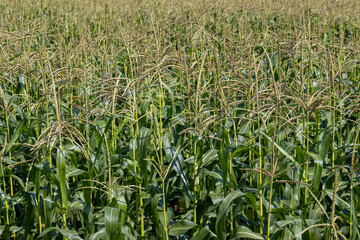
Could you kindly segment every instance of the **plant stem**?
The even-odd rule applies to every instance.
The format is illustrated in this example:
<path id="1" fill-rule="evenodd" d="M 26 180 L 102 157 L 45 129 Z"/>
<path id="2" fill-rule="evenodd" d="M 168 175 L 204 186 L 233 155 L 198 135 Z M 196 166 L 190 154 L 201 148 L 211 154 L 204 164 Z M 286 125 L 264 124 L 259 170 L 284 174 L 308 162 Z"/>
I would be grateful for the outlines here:
<path id="1" fill-rule="evenodd" d="M 270 186 L 269 201 L 268 212 L 267 229 L 267 240 L 270 240 L 270 231 L 271 215 L 271 204 L 272 198 L 273 182 L 273 178 L 271 175 L 270 180 Z"/>
<path id="2" fill-rule="evenodd" d="M 170 239 L 168 238 L 167 225 L 166 208 L 166 204 L 165 187 L 165 181 L 164 183 L 165 179 L 163 177 L 162 180 L 162 191 L 163 197 L 162 195 L 163 199 L 163 212 L 164 226 L 165 240 L 166 240 Z"/>

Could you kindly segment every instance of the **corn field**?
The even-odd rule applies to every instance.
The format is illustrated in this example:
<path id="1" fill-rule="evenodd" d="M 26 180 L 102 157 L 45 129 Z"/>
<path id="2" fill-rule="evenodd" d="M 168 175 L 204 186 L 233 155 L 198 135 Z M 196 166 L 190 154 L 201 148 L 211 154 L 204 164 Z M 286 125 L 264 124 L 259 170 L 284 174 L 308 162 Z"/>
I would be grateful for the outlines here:
<path id="1" fill-rule="evenodd" d="M 360 88 L 360 2 L 356 0 L 258 0 L 181 0 L 177 1 L 73 0 L 2 0 L 0 7 L 0 239 L 44 239 L 92 240 L 101 239 L 196 239 L 258 239 L 269 240 L 300 239 L 360 239 L 360 153 Z"/>

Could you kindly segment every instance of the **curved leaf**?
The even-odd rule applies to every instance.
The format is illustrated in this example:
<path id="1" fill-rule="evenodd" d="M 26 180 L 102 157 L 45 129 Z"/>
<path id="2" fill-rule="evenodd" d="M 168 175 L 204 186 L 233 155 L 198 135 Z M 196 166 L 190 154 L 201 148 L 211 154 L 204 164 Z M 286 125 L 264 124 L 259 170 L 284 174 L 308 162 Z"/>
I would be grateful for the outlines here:
<path id="1" fill-rule="evenodd" d="M 218 155 L 217 154 L 218 150 L 217 150 L 213 148 L 209 149 L 204 155 L 203 153 L 202 160 L 202 165 L 200 166 L 205 166 L 209 164 L 216 159 Z"/>
<path id="2" fill-rule="evenodd" d="M 209 239 L 211 237 L 216 237 L 216 236 L 212 231 L 205 227 L 206 228 L 203 228 L 194 235 L 191 239 L 192 240 L 198 240 Z"/>
<path id="3" fill-rule="evenodd" d="M 234 240 L 242 238 L 251 239 L 256 239 L 263 240 L 266 238 L 262 236 L 262 235 L 258 233 L 254 233 L 253 231 L 248 228 L 244 226 L 239 226 L 234 234 L 234 237 L 230 239 L 233 240 Z"/>
<path id="4" fill-rule="evenodd" d="M 173 225 L 169 228 L 169 235 L 172 236 L 179 236 L 185 233 L 189 230 L 196 226 L 197 224 L 191 221 L 187 220 L 183 220 L 183 221 L 178 222 Z"/>
<path id="5" fill-rule="evenodd" d="M 82 240 L 82 239 L 75 230 L 63 229 L 61 229 L 57 227 L 49 227 L 51 228 L 46 228 L 38 237 L 38 238 L 42 238 L 48 234 L 49 233 L 53 231 L 57 231 L 58 232 L 67 239 L 70 240 Z"/>
<path id="6" fill-rule="evenodd" d="M 63 206 L 66 210 L 67 206 L 67 196 L 66 177 L 66 172 L 65 157 L 61 149 L 58 149 L 57 152 L 56 164 L 58 171 L 58 177 L 60 188 L 62 203 Z"/>
<path id="7" fill-rule="evenodd" d="M 120 212 L 120 208 L 109 207 L 105 207 L 105 227 L 106 233 L 109 239 L 116 239 L 118 235 L 121 231 L 120 221 L 119 218 Z"/>
<path id="8" fill-rule="evenodd" d="M 288 153 L 279 145 L 275 142 L 273 142 L 273 140 L 268 136 L 264 133 L 261 134 L 264 135 L 270 142 L 274 144 L 279 151 L 284 155 L 292 162 L 296 165 L 299 165 L 293 157 Z"/>
<path id="9" fill-rule="evenodd" d="M 215 227 L 216 229 L 216 233 L 218 237 L 219 240 L 225 240 L 226 238 L 225 222 L 225 218 L 227 214 L 230 210 L 232 202 L 238 198 L 245 195 L 244 193 L 239 190 L 237 190 L 228 194 L 225 198 L 221 204 L 219 209 Z"/>
<path id="10" fill-rule="evenodd" d="M 319 188 L 322 175 L 323 163 L 323 159 L 318 155 L 313 153 L 309 153 L 309 154 L 314 160 L 314 168 L 312 182 L 312 189 L 313 193 L 317 193 Z"/>
<path id="11" fill-rule="evenodd" d="M 101 240 L 106 239 L 106 232 L 104 228 L 100 230 L 92 235 L 89 239 L 90 240 Z"/>

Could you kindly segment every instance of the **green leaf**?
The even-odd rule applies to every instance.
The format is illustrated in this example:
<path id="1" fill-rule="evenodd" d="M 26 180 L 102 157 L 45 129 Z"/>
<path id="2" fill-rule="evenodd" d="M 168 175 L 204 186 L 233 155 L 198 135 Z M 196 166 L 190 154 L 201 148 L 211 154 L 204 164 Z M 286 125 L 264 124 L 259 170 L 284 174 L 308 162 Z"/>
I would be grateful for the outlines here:
<path id="1" fill-rule="evenodd" d="M 301 164 L 305 163 L 305 155 L 303 149 L 300 147 L 295 147 L 296 157 L 298 163 Z M 301 182 L 303 178 L 304 172 L 304 167 L 301 167 L 299 173 L 299 181 Z"/>
<path id="2" fill-rule="evenodd" d="M 191 239 L 192 240 L 199 240 L 208 239 L 212 237 L 216 237 L 216 235 L 210 230 L 206 227 L 204 228 L 203 228 L 194 235 Z"/>
<path id="3" fill-rule="evenodd" d="M 32 235 L 31 232 L 34 226 L 35 215 L 34 206 L 32 203 L 33 202 L 31 198 L 32 198 L 30 194 L 28 193 L 26 193 L 24 197 L 26 199 L 26 203 L 25 201 L 27 208 L 26 206 L 25 210 L 24 227 L 25 231 L 24 235 L 26 239 Z"/>
<path id="4" fill-rule="evenodd" d="M 41 202 L 42 204 L 42 217 L 45 224 L 45 227 L 49 228 L 50 227 L 51 227 L 53 216 L 53 211 L 52 203 L 53 203 L 50 197 L 45 197 L 47 198 L 43 198 Z"/>
<path id="5" fill-rule="evenodd" d="M 109 207 L 105 207 L 105 227 L 106 233 L 109 239 L 113 240 L 117 239 L 118 236 L 121 231 L 120 221 L 119 217 L 120 213 L 120 208 Z"/>
<path id="6" fill-rule="evenodd" d="M 62 203 L 62 205 L 66 210 L 67 206 L 67 195 L 66 176 L 66 172 L 65 157 L 63 154 L 62 149 L 58 149 L 57 152 L 56 164 L 58 171 L 58 177 L 60 188 Z"/>
<path id="7" fill-rule="evenodd" d="M 272 225 L 270 228 L 270 233 L 275 234 L 279 231 L 280 231 L 286 227 L 290 225 L 302 225 L 302 220 L 298 218 L 294 217 L 292 217 L 290 218 L 285 220 L 281 220 L 274 223 Z M 310 219 L 306 219 L 306 223 L 309 225 L 314 225 L 317 221 L 318 220 Z"/>
<path id="8" fill-rule="evenodd" d="M 3 225 L 1 226 L 0 227 L 0 235 L 2 238 L 0 239 L 10 239 L 10 232 L 11 233 L 15 233 L 21 230 L 22 229 L 24 228 L 16 226 L 11 226 L 11 227 L 8 225 Z M 7 237 L 8 235 L 9 237 Z"/>
<path id="9" fill-rule="evenodd" d="M 215 227 L 216 229 L 216 233 L 218 237 L 219 240 L 225 240 L 226 238 L 225 219 L 225 218 L 227 214 L 230 210 L 232 202 L 238 198 L 245 195 L 244 193 L 239 190 L 237 190 L 228 194 L 225 198 L 221 204 L 219 209 Z"/>
<path id="10" fill-rule="evenodd" d="M 22 179 L 17 176 L 13 174 L 9 175 L 11 174 L 7 175 L 4 176 L 6 177 L 11 177 L 15 180 L 17 180 L 17 181 L 24 190 L 25 186 L 25 185 Z"/>
<path id="11" fill-rule="evenodd" d="M 235 240 L 241 238 L 254 239 L 258 239 L 263 240 L 266 238 L 262 236 L 262 235 L 258 233 L 254 233 L 253 231 L 248 228 L 244 226 L 238 226 L 234 234 L 234 237 L 230 239 L 233 240 Z"/>
<path id="12" fill-rule="evenodd" d="M 217 154 L 218 150 L 217 150 L 213 148 L 209 149 L 204 155 L 203 153 L 202 160 L 202 167 L 203 167 L 209 164 L 216 159 L 218 155 Z"/>
<path id="13" fill-rule="evenodd" d="M 90 240 L 101 240 L 106 239 L 106 232 L 104 228 L 100 230 L 92 235 L 91 236 L 89 239 Z"/>
<path id="14" fill-rule="evenodd" d="M 9 143 L 13 143 L 17 142 L 17 141 L 26 125 L 27 121 L 25 118 L 24 120 L 22 120 L 20 124 L 16 127 Z"/>
<path id="15" fill-rule="evenodd" d="M 338 196 L 336 196 L 336 205 L 339 207 L 343 209 L 350 210 L 350 204 L 342 199 Z M 331 189 L 327 189 L 325 190 L 327 194 L 331 199 L 333 202 L 333 190 Z"/>
<path id="16" fill-rule="evenodd" d="M 146 151 L 147 143 L 150 138 L 152 131 L 153 130 L 148 128 L 142 127 L 139 132 L 138 142 L 136 150 L 136 154 L 139 161 L 143 160 L 143 159 L 146 155 Z"/>
<path id="17" fill-rule="evenodd" d="M 179 236 L 185 233 L 189 230 L 196 226 L 197 224 L 191 221 L 187 220 L 183 220 L 183 221 L 178 222 L 173 225 L 169 228 L 169 235 L 172 236 Z"/>
<path id="18" fill-rule="evenodd" d="M 139 163 L 140 167 L 142 170 L 143 178 L 145 186 L 147 186 L 148 182 L 148 178 L 147 176 L 148 172 L 147 169 L 147 165 L 148 161 L 145 160 L 145 158 L 147 154 L 147 143 L 150 138 L 152 131 L 152 130 L 148 128 L 142 127 L 139 132 L 138 141 L 136 145 L 136 154 L 137 160 Z"/>
<path id="19" fill-rule="evenodd" d="M 86 171 L 76 168 L 72 167 L 68 168 L 67 169 L 66 178 L 67 178 L 80 175 L 86 172 Z"/>
<path id="20" fill-rule="evenodd" d="M 112 123 L 112 121 L 113 117 L 111 117 L 108 121 L 103 132 L 101 131 L 103 133 L 99 141 L 98 142 L 98 147 L 97 145 L 98 151 L 97 149 L 96 155 L 94 160 L 94 164 L 96 162 L 100 155 L 102 147 L 101 147 L 105 137 L 106 132 L 108 131 Z"/>
<path id="21" fill-rule="evenodd" d="M 193 199 L 193 195 L 191 190 L 190 192 L 189 182 L 184 171 L 183 170 L 182 164 L 183 162 L 183 158 L 181 154 L 173 147 L 169 146 L 171 147 L 166 148 L 165 151 L 167 157 L 169 161 L 172 161 L 172 167 L 179 175 L 183 186 L 183 190 L 192 201 Z"/>
<path id="22" fill-rule="evenodd" d="M 291 218 L 292 219 L 281 220 L 274 223 L 270 228 L 270 232 L 274 234 L 279 231 L 280 231 L 289 225 L 294 224 L 301 224 L 301 219 L 297 219 Z"/>
<path id="23" fill-rule="evenodd" d="M 274 144 L 279 151 L 284 155 L 292 162 L 296 165 L 299 165 L 293 157 L 288 153 L 280 146 L 275 142 L 274 143 L 270 137 L 269 137 L 264 133 L 261 134 L 264 135 L 270 142 Z"/>
<path id="24" fill-rule="evenodd" d="M 58 179 L 54 173 L 54 172 L 50 167 L 48 162 L 39 163 L 34 166 L 40 170 L 41 170 L 41 174 L 44 175 L 47 180 L 56 184 L 60 184 L 59 183 Z"/>
<path id="25" fill-rule="evenodd" d="M 351 235 L 349 239 L 351 240 L 360 239 L 360 236 L 357 213 L 355 202 L 355 198 L 354 197 L 353 202 L 351 205 L 352 209 L 352 226 L 352 230 Z"/>
<path id="26" fill-rule="evenodd" d="M 322 175 L 323 163 L 323 159 L 318 155 L 313 153 L 309 153 L 309 154 L 314 160 L 314 168 L 312 182 L 312 192 L 316 194 L 318 191 L 320 184 Z"/>
<path id="27" fill-rule="evenodd" d="M 218 173 L 214 171 L 207 170 L 206 168 L 202 168 L 201 170 L 200 168 L 198 175 L 203 176 L 210 176 L 216 179 L 218 179 L 222 180 L 222 176 Z"/>
<path id="28" fill-rule="evenodd" d="M 58 232 L 68 240 L 82 240 L 82 239 L 75 230 L 63 229 L 58 228 L 60 227 L 49 227 L 51 228 L 46 228 L 38 237 L 38 238 L 42 238 L 48 234 L 49 233 L 53 231 L 57 231 Z"/>
<path id="29" fill-rule="evenodd" d="M 5 226 L 0 226 L 0 234 L 2 239 L 10 239 L 10 226 L 8 225 L 3 225 Z"/>
<path id="30" fill-rule="evenodd" d="M 153 213 L 153 217 L 156 230 L 156 233 L 159 238 L 160 240 L 163 235 L 164 237 L 164 233 L 162 224 L 160 220 L 158 208 L 158 204 L 160 199 L 162 196 L 162 194 L 156 194 L 156 195 L 152 197 L 151 202 L 151 208 Z"/>
<path id="31" fill-rule="evenodd" d="M 327 154 L 331 145 L 332 137 L 332 132 L 329 130 L 322 139 L 320 146 L 319 153 L 321 159 L 325 160 Z"/>

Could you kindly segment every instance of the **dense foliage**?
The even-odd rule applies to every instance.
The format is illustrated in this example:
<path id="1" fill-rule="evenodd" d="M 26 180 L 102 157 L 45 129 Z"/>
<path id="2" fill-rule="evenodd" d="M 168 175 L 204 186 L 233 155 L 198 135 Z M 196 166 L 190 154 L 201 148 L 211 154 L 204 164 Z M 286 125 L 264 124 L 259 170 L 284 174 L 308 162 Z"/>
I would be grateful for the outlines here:
<path id="1" fill-rule="evenodd" d="M 359 170 L 360 40 L 359 1 L 289 1 L 273 0 L 251 1 L 190 1 L 55 0 L 25 1 L 2 0 L 0 6 L 0 239 L 195 239 L 360 239 L 359 227 L 360 201 Z"/>

